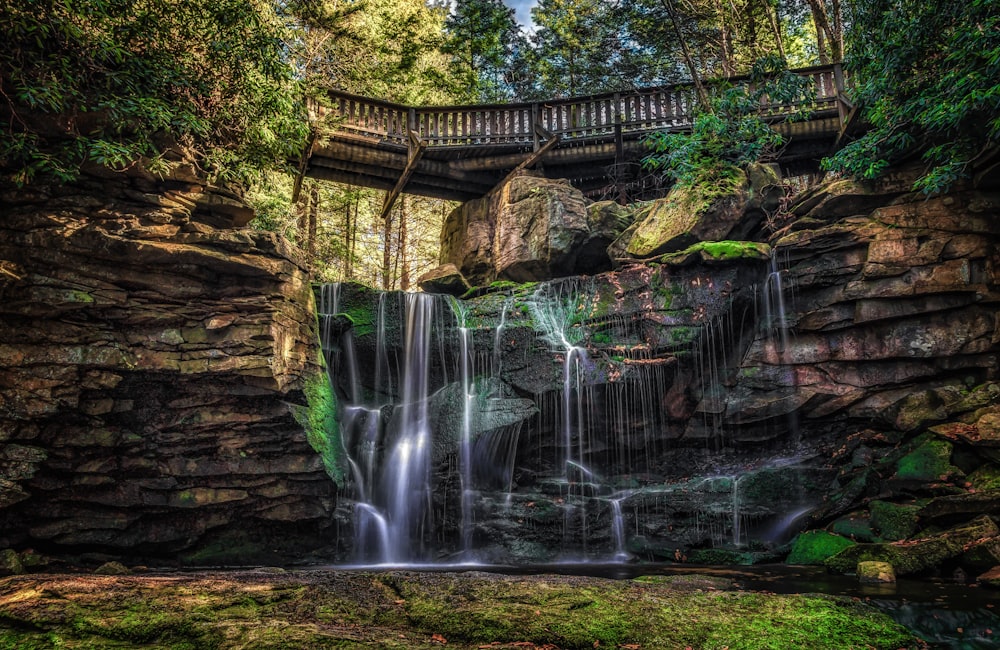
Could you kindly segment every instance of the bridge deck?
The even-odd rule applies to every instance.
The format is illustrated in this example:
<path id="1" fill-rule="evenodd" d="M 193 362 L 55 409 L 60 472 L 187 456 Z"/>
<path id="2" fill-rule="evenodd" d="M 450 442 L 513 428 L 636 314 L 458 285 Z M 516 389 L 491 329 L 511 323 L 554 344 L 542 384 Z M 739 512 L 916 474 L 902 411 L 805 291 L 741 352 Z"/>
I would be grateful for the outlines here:
<path id="1" fill-rule="evenodd" d="M 312 151 L 304 173 L 311 177 L 391 190 L 406 170 L 411 173 L 405 192 L 454 200 L 466 200 L 485 195 L 511 171 L 555 136 L 560 141 L 539 158 L 547 178 L 567 178 L 576 186 L 590 194 L 610 193 L 617 186 L 633 182 L 639 173 L 639 161 L 648 151 L 641 140 L 652 131 L 689 131 L 696 102 L 695 87 L 690 83 L 633 91 L 532 103 L 436 107 L 411 107 L 338 92 L 331 93 L 333 107 L 320 110 L 320 117 L 332 117 L 338 129 L 334 136 Z M 763 113 L 776 121 L 774 127 L 790 140 L 778 159 L 784 167 L 798 170 L 814 168 L 841 131 L 843 119 L 843 81 L 840 66 L 822 66 L 795 71 L 814 80 L 816 96 L 809 106 L 780 104 L 766 106 Z M 779 119 L 803 107 L 812 111 L 809 121 L 784 124 Z M 419 159 L 411 158 L 414 138 L 422 142 Z"/>

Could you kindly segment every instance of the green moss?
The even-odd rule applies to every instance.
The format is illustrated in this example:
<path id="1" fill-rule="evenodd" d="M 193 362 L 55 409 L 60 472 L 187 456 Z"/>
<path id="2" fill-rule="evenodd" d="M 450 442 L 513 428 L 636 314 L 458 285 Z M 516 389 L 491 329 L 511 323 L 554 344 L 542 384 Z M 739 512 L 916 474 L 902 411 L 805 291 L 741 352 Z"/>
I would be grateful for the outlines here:
<path id="1" fill-rule="evenodd" d="M 849 547 L 825 560 L 824 564 L 830 569 L 842 573 L 853 573 L 860 561 L 878 561 L 887 562 L 892 565 L 898 575 L 911 574 L 938 566 L 944 561 L 962 554 L 967 544 L 996 534 L 996 525 L 985 515 L 973 521 L 940 534 L 900 543 L 860 544 Z"/>
<path id="2" fill-rule="evenodd" d="M 697 260 L 709 262 L 716 261 L 729 261 L 741 259 L 752 260 L 768 260 L 770 256 L 770 248 L 767 244 L 754 242 L 725 240 L 712 242 L 698 242 L 681 251 L 664 255 L 658 260 L 667 264 Z"/>
<path id="3" fill-rule="evenodd" d="M 337 417 L 337 403 L 325 369 L 325 361 L 320 353 L 319 358 L 319 368 L 306 379 L 305 388 L 306 406 L 292 406 L 292 412 L 298 422 L 305 430 L 309 444 L 321 456 L 326 472 L 338 485 L 342 485 L 346 469 L 346 455 L 343 449 Z"/>
<path id="4" fill-rule="evenodd" d="M 952 447 L 951 443 L 929 435 L 925 435 L 917 439 L 914 450 L 901 458 L 897 463 L 896 477 L 900 479 L 934 482 L 945 480 L 959 472 L 950 462 Z"/>
<path id="5" fill-rule="evenodd" d="M 789 564 L 799 564 L 814 565 L 823 564 L 825 560 L 856 544 L 849 539 L 821 530 L 812 530 L 800 534 L 795 540 L 791 552 L 785 562 Z"/>
<path id="6" fill-rule="evenodd" d="M 0 648 L 73 648 L 147 647 L 179 649 L 392 648 L 429 649 L 440 646 L 432 635 L 447 639 L 447 647 L 469 649 L 491 644 L 541 646 L 547 644 L 566 649 L 629 647 L 656 648 L 836 648 L 859 647 L 885 649 L 917 646 L 917 641 L 882 613 L 847 599 L 727 592 L 729 580 L 689 576 L 631 581 L 611 581 L 552 576 L 435 575 L 414 573 L 306 572 L 297 576 L 210 574 L 104 582 L 98 588 L 86 577 L 53 577 L 10 587 L 0 609 Z"/>
<path id="7" fill-rule="evenodd" d="M 865 513 L 855 512 L 835 520 L 830 527 L 830 531 L 838 535 L 860 542 L 868 542 L 881 541 L 873 530 L 870 516 Z"/>
<path id="8" fill-rule="evenodd" d="M 1000 489 L 1000 466 L 988 463 L 981 466 L 968 476 L 968 480 L 971 484 L 973 488 L 979 491 L 996 489 Z"/>
<path id="9" fill-rule="evenodd" d="M 871 513 L 871 522 L 873 528 L 884 540 L 893 541 L 907 539 L 918 531 L 917 513 L 918 508 L 914 506 L 899 505 L 881 501 L 872 501 L 869 505 Z"/>

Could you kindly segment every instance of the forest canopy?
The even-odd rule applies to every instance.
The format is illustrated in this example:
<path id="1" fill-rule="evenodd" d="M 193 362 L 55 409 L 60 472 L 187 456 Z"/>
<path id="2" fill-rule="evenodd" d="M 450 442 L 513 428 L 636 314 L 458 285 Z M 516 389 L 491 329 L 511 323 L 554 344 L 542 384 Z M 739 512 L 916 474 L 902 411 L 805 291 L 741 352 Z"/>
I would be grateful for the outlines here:
<path id="1" fill-rule="evenodd" d="M 325 102 L 325 91 L 333 88 L 414 105 L 527 100 L 621 90 L 690 79 L 726 78 L 747 73 L 761 59 L 779 60 L 790 68 L 845 60 L 855 102 L 871 129 L 826 163 L 831 170 L 866 178 L 876 177 L 901 158 L 918 153 L 927 161 L 928 173 L 917 185 L 928 192 L 940 191 L 969 173 L 974 160 L 997 147 L 1000 130 L 1000 24 L 995 0 L 935 2 L 915 0 L 541 0 L 533 7 L 531 30 L 517 23 L 512 10 L 500 0 L 26 0 L 0 3 L 0 28 L 8 41 L 0 52 L 0 175 L 22 184 L 37 178 L 70 179 L 89 163 L 122 169 L 141 159 L 153 172 L 165 165 L 164 154 L 182 150 L 199 163 L 209 178 L 242 180 L 259 213 L 255 226 L 283 232 L 304 246 L 318 279 L 355 279 L 389 288 L 407 288 L 414 277 L 435 265 L 439 225 L 450 204 L 407 196 L 386 219 L 379 221 L 381 192 L 307 180 L 292 203 L 294 165 L 307 141 L 325 138 L 330 126 L 309 121 L 308 102 Z M 728 116 L 705 103 L 703 123 L 715 131 L 742 132 L 721 124 Z M 757 149 L 740 146 L 740 156 Z"/>

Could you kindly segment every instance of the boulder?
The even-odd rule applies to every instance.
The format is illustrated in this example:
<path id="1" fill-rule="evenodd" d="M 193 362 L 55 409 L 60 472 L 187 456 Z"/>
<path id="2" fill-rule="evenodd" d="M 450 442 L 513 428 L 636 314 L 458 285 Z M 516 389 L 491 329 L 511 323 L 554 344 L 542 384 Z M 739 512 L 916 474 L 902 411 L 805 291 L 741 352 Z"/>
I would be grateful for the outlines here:
<path id="1" fill-rule="evenodd" d="M 783 195 L 778 176 L 770 167 L 755 165 L 735 182 L 722 182 L 719 187 L 698 186 L 690 187 L 675 186 L 665 198 L 652 201 L 639 209 L 634 218 L 635 226 L 624 233 L 611 246 L 608 252 L 618 259 L 646 259 L 666 253 L 682 250 L 698 242 L 745 239 L 759 227 L 767 211 L 777 208 L 777 197 Z"/>
<path id="2" fill-rule="evenodd" d="M 874 561 L 865 561 L 857 563 L 856 574 L 859 581 L 864 584 L 876 584 L 895 583 L 896 579 L 895 572 L 892 565 L 886 562 Z"/>
<path id="3" fill-rule="evenodd" d="M 576 257 L 590 233 L 586 199 L 567 181 L 518 176 L 499 189 L 494 205 L 496 224 L 493 242 L 493 262 L 497 278 L 521 282 L 543 280 L 572 274 L 576 269 Z"/>
<path id="4" fill-rule="evenodd" d="M 4 549 L 0 551 L 0 576 L 19 575 L 25 573 L 25 569 L 18 554 L 13 549 Z"/>
<path id="5" fill-rule="evenodd" d="M 420 276 L 417 283 L 423 291 L 429 293 L 439 293 L 462 297 L 471 288 L 464 276 L 454 264 L 449 263 L 440 266 Z"/>
<path id="6" fill-rule="evenodd" d="M 103 564 L 93 571 L 97 575 L 102 575 L 115 576 L 130 575 L 134 572 L 121 563 L 116 561 L 110 561 Z"/>
<path id="7" fill-rule="evenodd" d="M 447 217 L 442 228 L 440 261 L 442 265 L 453 263 L 471 284 L 484 285 L 498 279 L 519 282 L 537 281 L 579 273 L 594 273 L 608 269 L 611 263 L 600 250 L 623 229 L 626 216 L 606 203 L 590 212 L 587 199 L 566 180 L 545 178 L 525 173 L 510 180 L 485 197 L 468 202 L 457 208 Z"/>
<path id="8" fill-rule="evenodd" d="M 820 565 L 826 560 L 847 548 L 853 547 L 856 543 L 847 538 L 820 530 L 812 530 L 800 534 L 794 541 L 791 552 L 785 560 L 787 564 Z"/>

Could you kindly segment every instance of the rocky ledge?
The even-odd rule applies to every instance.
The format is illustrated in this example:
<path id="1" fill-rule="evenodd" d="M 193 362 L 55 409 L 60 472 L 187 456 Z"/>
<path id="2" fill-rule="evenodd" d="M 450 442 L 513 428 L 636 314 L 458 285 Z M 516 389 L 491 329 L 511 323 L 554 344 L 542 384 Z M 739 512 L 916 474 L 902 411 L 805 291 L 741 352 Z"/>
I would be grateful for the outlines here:
<path id="1" fill-rule="evenodd" d="M 13 577 L 0 581 L 0 647 L 118 647 L 119 643 L 161 647 L 232 648 L 436 648 L 524 650 L 614 648 L 790 648 L 834 649 L 863 646 L 872 649 L 925 648 L 925 644 L 887 617 L 855 599 L 737 592 L 729 578 L 689 575 L 643 577 L 629 581 L 551 575 L 507 576 L 478 573 L 354 572 L 261 570 L 252 572 L 176 574 L 119 577 L 67 575 Z"/>
<path id="2" fill-rule="evenodd" d="M 316 342 L 315 308 L 306 272 L 286 243 L 270 234 L 233 229 L 253 216 L 237 195 L 182 174 L 163 180 L 137 172 L 86 176 L 72 184 L 0 189 L 4 212 L 0 229 L 0 546 L 61 554 L 95 552 L 135 557 L 174 554 L 187 561 L 235 563 L 284 558 L 293 544 L 295 557 L 327 540 L 336 490 L 331 475 L 336 475 L 324 429 L 333 408 Z"/>

